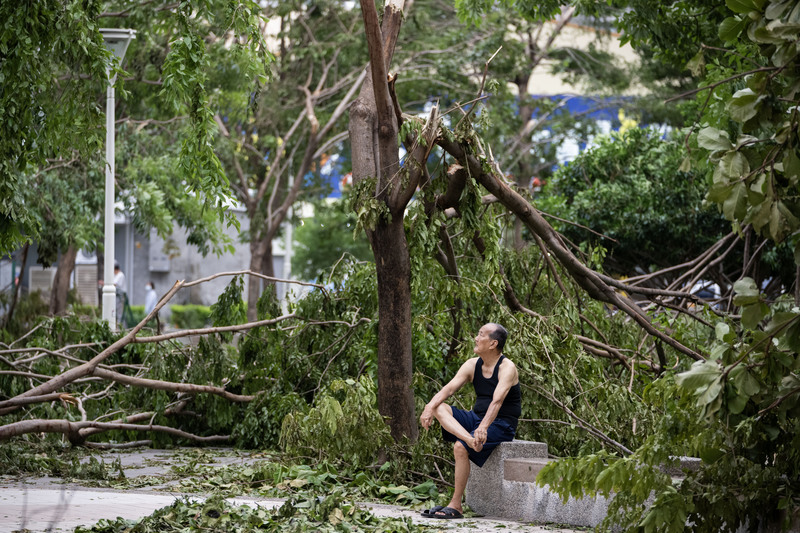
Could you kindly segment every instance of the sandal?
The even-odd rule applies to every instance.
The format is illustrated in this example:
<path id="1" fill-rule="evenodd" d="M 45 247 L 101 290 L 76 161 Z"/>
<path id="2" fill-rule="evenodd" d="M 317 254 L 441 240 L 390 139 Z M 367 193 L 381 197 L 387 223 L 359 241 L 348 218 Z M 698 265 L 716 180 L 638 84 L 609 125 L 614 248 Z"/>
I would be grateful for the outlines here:
<path id="1" fill-rule="evenodd" d="M 444 509 L 444 506 L 438 505 L 437 505 L 433 507 L 433 508 L 422 511 L 421 514 L 424 517 L 431 517 L 434 513 Z"/>
<path id="2" fill-rule="evenodd" d="M 429 515 L 431 518 L 442 519 L 459 519 L 463 518 L 463 514 L 459 511 L 450 507 L 445 507 Z"/>

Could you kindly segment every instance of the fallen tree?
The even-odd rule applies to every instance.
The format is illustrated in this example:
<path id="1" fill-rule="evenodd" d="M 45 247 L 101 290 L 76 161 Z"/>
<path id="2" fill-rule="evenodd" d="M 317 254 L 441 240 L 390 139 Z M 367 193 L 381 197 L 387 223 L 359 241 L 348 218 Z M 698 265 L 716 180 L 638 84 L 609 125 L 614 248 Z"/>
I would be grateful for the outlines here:
<path id="1" fill-rule="evenodd" d="M 365 321 L 359 318 L 353 323 L 342 321 L 316 321 L 299 317 L 294 313 L 244 323 L 144 335 L 145 327 L 180 290 L 200 284 L 222 276 L 266 276 L 246 270 L 220 273 L 195 281 L 177 281 L 143 320 L 112 343 L 87 360 L 70 353 L 96 347 L 99 343 L 83 343 L 67 345 L 56 350 L 36 347 L 14 348 L 16 341 L 0 352 L 0 361 L 12 370 L 0 370 L 0 376 L 12 376 L 26 380 L 31 385 L 25 391 L 0 401 L 0 416 L 12 414 L 23 408 L 50 402 L 58 402 L 66 408 L 73 407 L 80 413 L 80 420 L 35 418 L 18 420 L 0 426 L 0 440 L 31 433 L 62 433 L 75 445 L 88 444 L 87 437 L 111 430 L 145 432 L 160 432 L 196 442 L 224 442 L 230 438 L 226 435 L 201 436 L 178 428 L 152 423 L 157 414 L 172 417 L 183 414 L 191 398 L 200 394 L 213 395 L 231 402 L 248 403 L 257 398 L 261 391 L 250 394 L 240 394 L 217 385 L 147 378 L 150 368 L 143 364 L 106 364 L 111 357 L 133 345 L 155 344 L 162 345 L 187 337 L 199 338 L 243 332 L 259 328 L 274 327 L 288 320 L 298 319 L 309 325 L 329 325 L 334 322 L 353 328 Z M 151 411 L 127 414 L 114 421 L 102 421 L 110 415 L 104 412 L 97 419 L 89 419 L 84 403 L 109 397 L 118 386 L 163 391 L 175 395 L 174 401 L 159 412 Z M 55 359 L 63 370 L 56 375 L 47 375 L 35 371 L 33 365 L 42 362 L 43 358 Z M 324 286 L 270 277 L 268 281 L 294 283 L 313 287 L 327 298 Z"/>

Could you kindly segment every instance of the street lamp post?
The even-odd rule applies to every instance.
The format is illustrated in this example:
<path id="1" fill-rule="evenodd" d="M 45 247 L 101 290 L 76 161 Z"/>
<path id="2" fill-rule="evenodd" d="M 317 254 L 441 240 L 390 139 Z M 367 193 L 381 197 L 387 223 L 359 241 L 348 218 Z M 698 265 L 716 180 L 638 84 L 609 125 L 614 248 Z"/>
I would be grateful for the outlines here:
<path id="1" fill-rule="evenodd" d="M 102 319 L 108 321 L 111 330 L 116 332 L 116 289 L 114 284 L 115 234 L 114 216 L 115 198 L 115 96 L 114 83 L 115 79 L 111 77 L 111 69 L 110 65 L 106 68 L 107 80 L 106 131 L 105 202 L 104 230 L 105 230 L 104 248 L 105 252 L 102 298 Z M 130 42 L 135 37 L 136 31 L 131 29 L 99 29 L 103 36 L 106 47 L 111 50 L 121 63 Z"/>

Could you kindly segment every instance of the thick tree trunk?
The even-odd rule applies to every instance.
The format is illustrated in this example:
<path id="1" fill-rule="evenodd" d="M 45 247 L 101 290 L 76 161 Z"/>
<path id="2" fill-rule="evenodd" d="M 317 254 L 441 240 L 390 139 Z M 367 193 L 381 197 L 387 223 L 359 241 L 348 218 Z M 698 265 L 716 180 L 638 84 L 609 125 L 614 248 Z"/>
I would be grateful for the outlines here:
<path id="1" fill-rule="evenodd" d="M 393 437 L 398 440 L 405 437 L 415 441 L 418 436 L 412 384 L 410 261 L 403 223 L 403 217 L 410 194 L 406 194 L 408 187 L 416 188 L 416 184 L 404 184 L 399 172 L 398 127 L 388 88 L 387 73 L 403 18 L 403 0 L 386 1 L 382 25 L 378 25 L 378 18 L 373 1 L 362 0 L 361 4 L 370 55 L 369 72 L 358 98 L 350 108 L 350 133 L 354 182 L 377 177 L 375 196 L 389 208 L 391 220 L 380 220 L 369 235 L 377 267 L 379 311 L 378 360 L 378 399 L 380 413 L 388 418 Z"/>
<path id="2" fill-rule="evenodd" d="M 378 287 L 378 405 L 381 415 L 388 417 L 392 435 L 397 440 L 406 437 L 413 441 L 418 437 L 412 382 L 413 373 L 411 331 L 410 262 L 408 247 L 402 217 L 394 217 L 390 223 L 379 223 L 371 235 L 372 248 L 375 255 Z"/>
<path id="3" fill-rule="evenodd" d="M 264 273 L 262 269 L 264 264 L 264 258 L 269 248 L 270 262 L 271 265 L 271 242 L 266 242 L 263 240 L 253 239 L 250 243 L 250 253 L 251 253 L 249 269 L 254 272 Z M 248 284 L 247 299 L 248 306 L 247 311 L 247 315 L 248 321 L 255 321 L 257 316 L 257 304 L 258 300 L 261 295 L 261 287 L 262 279 L 250 275 Z"/>
<path id="4" fill-rule="evenodd" d="M 70 245 L 62 255 L 59 261 L 50 297 L 49 312 L 51 316 L 62 315 L 66 312 L 70 278 L 74 269 L 78 249 L 74 245 Z"/>

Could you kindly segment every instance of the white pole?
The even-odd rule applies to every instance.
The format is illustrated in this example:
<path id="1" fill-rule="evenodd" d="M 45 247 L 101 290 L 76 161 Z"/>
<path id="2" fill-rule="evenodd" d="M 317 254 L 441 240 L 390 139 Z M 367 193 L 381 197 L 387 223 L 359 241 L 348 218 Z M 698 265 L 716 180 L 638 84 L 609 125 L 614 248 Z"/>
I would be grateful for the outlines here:
<path id="1" fill-rule="evenodd" d="M 111 331 L 116 331 L 117 327 L 116 304 L 116 288 L 114 284 L 115 240 L 115 180 L 115 90 L 113 84 L 117 76 L 111 77 L 111 66 L 106 68 L 107 88 L 106 117 L 106 153 L 105 186 L 105 237 L 104 242 L 105 254 L 102 299 L 102 319 L 108 321 Z M 130 42 L 135 37 L 136 31 L 131 29 L 100 28 L 100 32 L 107 47 L 121 63 Z"/>
<path id="2" fill-rule="evenodd" d="M 293 252 L 293 228 L 291 220 L 293 213 L 293 209 L 290 208 L 287 215 L 287 220 L 285 232 L 285 242 L 284 246 L 285 250 L 283 266 L 283 277 L 288 280 L 292 278 L 291 264 Z M 284 295 L 281 307 L 284 314 L 288 314 L 290 290 L 291 284 L 287 283 L 284 283 Z"/>
<path id="3" fill-rule="evenodd" d="M 114 285 L 115 237 L 114 233 L 115 229 L 114 223 L 115 191 L 114 177 L 115 173 L 115 92 L 109 69 L 107 74 L 106 132 L 105 206 L 104 273 L 104 283 L 102 293 L 102 319 L 108 321 L 111 331 L 116 331 L 117 326 L 116 307 L 116 289 Z"/>

